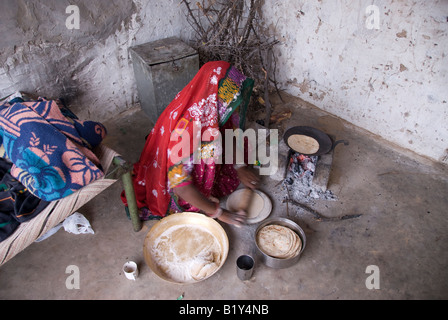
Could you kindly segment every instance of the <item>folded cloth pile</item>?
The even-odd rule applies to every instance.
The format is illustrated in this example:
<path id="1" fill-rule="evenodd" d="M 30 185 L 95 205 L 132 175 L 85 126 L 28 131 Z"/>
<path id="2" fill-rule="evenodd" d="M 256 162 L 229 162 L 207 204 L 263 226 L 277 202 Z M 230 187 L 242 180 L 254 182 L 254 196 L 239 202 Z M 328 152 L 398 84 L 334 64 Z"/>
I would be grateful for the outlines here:
<path id="1" fill-rule="evenodd" d="M 32 193 L 43 200 L 51 201 L 60 199 L 70 194 L 103 176 L 99 160 L 91 149 L 100 144 L 106 133 L 104 126 L 97 122 L 71 119 L 64 116 L 57 101 L 47 100 L 41 98 L 37 101 L 9 103 L 0 106 L 0 143 L 3 143 L 6 155 L 13 164 L 11 171 L 11 175 L 16 178 Z"/>
<path id="2" fill-rule="evenodd" d="M 0 242 L 9 237 L 21 223 L 31 220 L 47 206 L 49 202 L 43 200 L 38 198 L 29 192 L 18 180 L 11 176 L 10 171 L 12 163 L 3 158 L 0 158 Z"/>
<path id="3" fill-rule="evenodd" d="M 12 198 L 16 201 L 16 195 L 8 197 L 5 193 L 21 189 L 21 195 L 32 196 L 38 199 L 27 198 L 28 204 L 34 203 L 37 211 L 48 201 L 58 200 L 67 196 L 98 179 L 104 176 L 99 159 L 91 150 L 100 144 L 106 134 L 106 129 L 101 123 L 90 121 L 81 121 L 73 114 L 58 100 L 47 100 L 42 98 L 32 101 L 26 101 L 21 98 L 16 98 L 0 105 L 0 157 L 11 164 L 10 169 L 3 169 L 0 180 L 14 178 L 21 184 L 23 188 L 0 182 L 0 211 L 2 213 L 11 211 L 11 202 L 7 207 L 6 202 L 1 199 Z M 32 206 L 28 205 L 26 210 L 18 214 L 17 209 L 18 204 L 14 204 L 16 212 L 14 216 L 21 215 L 26 211 L 31 213 Z M 1 218 L 0 227 L 4 224 L 6 220 Z M 24 215 L 30 217 L 36 215 L 34 211 L 32 215 Z"/>

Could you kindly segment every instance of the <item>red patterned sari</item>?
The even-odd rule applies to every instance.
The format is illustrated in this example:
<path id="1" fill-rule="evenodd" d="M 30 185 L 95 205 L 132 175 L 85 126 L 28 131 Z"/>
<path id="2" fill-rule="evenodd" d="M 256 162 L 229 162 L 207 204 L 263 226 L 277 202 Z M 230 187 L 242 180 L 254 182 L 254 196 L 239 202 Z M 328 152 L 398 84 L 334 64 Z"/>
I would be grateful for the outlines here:
<path id="1" fill-rule="evenodd" d="M 177 212 L 200 211 L 178 197 L 172 190 L 177 187 L 193 184 L 206 197 L 213 196 L 219 198 L 232 193 L 240 184 L 235 170 L 232 164 L 221 164 L 216 161 L 218 155 L 224 152 L 222 145 L 216 138 L 219 130 L 223 138 L 225 129 L 243 128 L 245 120 L 245 114 L 253 87 L 253 80 L 244 76 L 227 62 L 218 61 L 205 64 L 193 79 L 176 97 L 163 112 L 149 135 L 138 162 L 134 164 L 133 179 L 137 202 L 141 218 L 146 219 L 152 216 L 161 217 Z M 122 200 L 126 205 L 126 198 L 122 192 Z"/>

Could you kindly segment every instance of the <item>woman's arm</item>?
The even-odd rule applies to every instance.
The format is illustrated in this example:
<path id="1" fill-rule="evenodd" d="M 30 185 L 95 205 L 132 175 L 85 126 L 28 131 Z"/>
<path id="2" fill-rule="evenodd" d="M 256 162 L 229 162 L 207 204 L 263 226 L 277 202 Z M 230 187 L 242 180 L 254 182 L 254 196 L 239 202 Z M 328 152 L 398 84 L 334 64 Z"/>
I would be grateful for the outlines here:
<path id="1" fill-rule="evenodd" d="M 216 203 L 208 199 L 200 193 L 198 189 L 192 184 L 187 185 L 173 188 L 175 194 L 187 202 L 191 205 L 199 209 L 207 214 L 211 216 L 215 213 L 216 209 Z"/>
<path id="2" fill-rule="evenodd" d="M 202 195 L 196 187 L 192 183 L 181 187 L 176 187 L 173 189 L 175 194 L 187 202 L 191 205 L 199 209 L 204 212 L 209 216 L 213 216 L 216 212 L 218 207 L 216 203 L 208 199 Z M 222 214 L 216 218 L 226 223 L 233 224 L 237 226 L 241 226 L 244 221 L 246 217 L 246 213 L 242 211 L 235 213 L 222 209 Z"/>

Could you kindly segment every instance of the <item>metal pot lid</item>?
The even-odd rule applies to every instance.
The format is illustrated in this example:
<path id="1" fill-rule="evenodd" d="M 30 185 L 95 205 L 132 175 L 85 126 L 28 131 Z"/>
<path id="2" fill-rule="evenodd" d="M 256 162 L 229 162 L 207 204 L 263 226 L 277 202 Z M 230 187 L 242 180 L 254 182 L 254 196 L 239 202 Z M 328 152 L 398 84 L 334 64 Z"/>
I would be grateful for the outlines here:
<path id="1" fill-rule="evenodd" d="M 197 54 L 196 50 L 178 38 L 176 37 L 170 37 L 168 38 L 162 39 L 147 43 L 135 46 L 130 48 L 130 50 L 135 52 L 140 59 L 145 63 L 151 66 L 180 59 Z"/>

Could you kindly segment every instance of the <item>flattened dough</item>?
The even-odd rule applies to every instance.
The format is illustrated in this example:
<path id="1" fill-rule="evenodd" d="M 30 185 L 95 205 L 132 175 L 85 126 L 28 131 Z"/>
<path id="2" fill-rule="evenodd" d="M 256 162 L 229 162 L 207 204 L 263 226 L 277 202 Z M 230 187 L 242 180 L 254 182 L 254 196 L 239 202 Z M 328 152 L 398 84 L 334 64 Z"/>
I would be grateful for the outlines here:
<path id="1" fill-rule="evenodd" d="M 319 144 L 317 140 L 309 136 L 296 134 L 294 134 L 289 137 L 288 138 L 288 144 L 291 148 L 297 152 L 304 154 L 312 154 L 316 153 L 319 149 Z"/>
<path id="2" fill-rule="evenodd" d="M 229 210 L 233 211 L 246 210 L 247 216 L 248 219 L 252 219 L 257 217 L 263 209 L 265 205 L 264 200 L 258 193 L 248 190 L 250 193 L 250 197 L 247 196 L 247 190 L 242 190 L 232 195 L 231 202 L 229 205 Z M 249 202 L 249 204 L 246 203 Z"/>
<path id="3" fill-rule="evenodd" d="M 250 219 L 257 217 L 260 213 L 264 207 L 264 201 L 262 197 L 258 194 L 254 192 L 253 192 L 249 207 L 248 206 L 247 213 L 247 218 Z"/>

